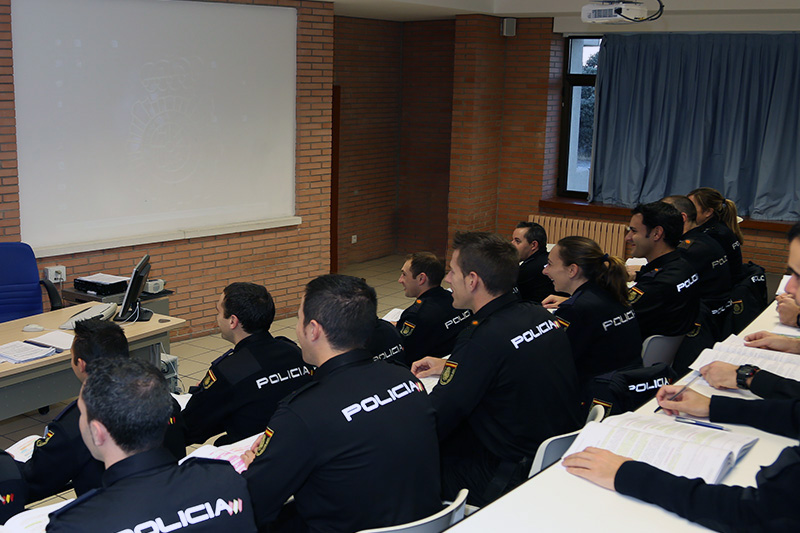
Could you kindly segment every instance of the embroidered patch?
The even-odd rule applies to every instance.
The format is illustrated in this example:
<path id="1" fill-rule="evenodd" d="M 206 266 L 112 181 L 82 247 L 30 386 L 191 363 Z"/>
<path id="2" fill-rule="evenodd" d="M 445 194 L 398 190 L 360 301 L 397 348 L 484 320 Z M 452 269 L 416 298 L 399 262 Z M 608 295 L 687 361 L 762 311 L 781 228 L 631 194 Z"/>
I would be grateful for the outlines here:
<path id="1" fill-rule="evenodd" d="M 443 385 L 447 385 L 453 378 L 458 365 L 458 362 L 448 361 L 445 364 L 442 374 L 441 373 L 439 384 Z"/>
<path id="2" fill-rule="evenodd" d="M 557 324 L 561 327 L 568 328 L 570 324 L 570 322 L 564 319 L 559 317 L 555 317 L 556 319 Z"/>
<path id="3" fill-rule="evenodd" d="M 35 443 L 36 447 L 41 447 L 46 445 L 54 434 L 49 428 L 48 428 L 43 438 L 38 439 Z"/>
<path id="4" fill-rule="evenodd" d="M 744 301 L 741 300 L 737 301 L 733 301 L 733 313 L 737 315 L 741 314 L 743 312 L 744 308 L 743 302 Z"/>
<path id="5" fill-rule="evenodd" d="M 215 383 L 217 379 L 212 371 L 208 370 L 207 374 L 206 374 L 201 383 L 203 389 L 207 389 L 211 387 Z"/>
<path id="6" fill-rule="evenodd" d="M 697 323 L 695 323 L 695 328 L 690 331 L 686 334 L 686 336 L 691 338 L 695 337 L 699 334 L 701 329 L 701 325 Z"/>
<path id="7" fill-rule="evenodd" d="M 407 322 L 404 322 L 401 328 L 400 333 L 402 336 L 406 336 L 406 337 L 412 334 L 416 326 L 406 321 Z"/>
<path id="8" fill-rule="evenodd" d="M 630 305 L 638 301 L 645 292 L 635 286 L 629 289 L 627 300 Z"/>
<path id="9" fill-rule="evenodd" d="M 2 505 L 6 505 L 14 502 L 14 493 L 8 493 L 10 494 L 0 495 L 0 502 Z"/>
<path id="10" fill-rule="evenodd" d="M 257 448 L 255 452 L 255 456 L 260 456 L 266 449 L 272 436 L 273 436 L 273 431 L 268 427 L 267 427 L 262 438 L 260 443 Z"/>

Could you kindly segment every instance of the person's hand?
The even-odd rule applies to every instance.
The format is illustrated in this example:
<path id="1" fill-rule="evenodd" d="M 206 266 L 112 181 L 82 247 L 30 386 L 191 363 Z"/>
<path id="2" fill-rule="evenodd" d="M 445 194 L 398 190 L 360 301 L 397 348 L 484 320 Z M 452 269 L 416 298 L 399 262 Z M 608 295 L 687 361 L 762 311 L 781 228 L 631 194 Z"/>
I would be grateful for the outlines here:
<path id="1" fill-rule="evenodd" d="M 565 457 L 561 464 L 566 467 L 567 472 L 590 481 L 600 486 L 610 490 L 615 490 L 614 481 L 617 472 L 623 463 L 632 459 L 621 456 L 604 449 L 588 447 L 583 451 Z"/>
<path id="2" fill-rule="evenodd" d="M 793 297 L 787 294 L 783 294 L 776 297 L 779 319 L 782 324 L 794 327 L 797 327 L 797 320 L 800 313 L 800 308 Z"/>
<path id="3" fill-rule="evenodd" d="M 676 415 L 681 412 L 698 417 L 709 417 L 710 398 L 703 395 L 691 389 L 687 389 L 678 396 L 672 400 L 667 400 L 680 391 L 684 387 L 677 385 L 665 385 L 658 390 L 656 397 L 657 401 L 666 414 L 672 415 Z"/>
<path id="4" fill-rule="evenodd" d="M 541 302 L 542 306 L 547 309 L 551 309 L 558 308 L 560 304 L 568 299 L 568 297 L 553 295 L 549 295 Z"/>
<path id="5" fill-rule="evenodd" d="M 446 361 L 443 359 L 428 356 L 413 363 L 410 371 L 418 378 L 422 378 L 430 376 L 439 375 L 442 373 Z"/>
<path id="6" fill-rule="evenodd" d="M 250 446 L 252 447 L 241 455 L 242 462 L 243 461 L 248 468 L 256 458 L 256 451 L 265 437 L 264 433 Z"/>
<path id="7" fill-rule="evenodd" d="M 711 386 L 718 389 L 737 389 L 737 384 L 736 379 L 738 366 L 720 361 L 715 361 L 700 368 L 700 373 Z"/>
<path id="8" fill-rule="evenodd" d="M 762 348 L 777 351 L 800 354 L 800 339 L 791 338 L 765 331 L 764 330 L 745 336 L 745 346 L 757 348 Z"/>

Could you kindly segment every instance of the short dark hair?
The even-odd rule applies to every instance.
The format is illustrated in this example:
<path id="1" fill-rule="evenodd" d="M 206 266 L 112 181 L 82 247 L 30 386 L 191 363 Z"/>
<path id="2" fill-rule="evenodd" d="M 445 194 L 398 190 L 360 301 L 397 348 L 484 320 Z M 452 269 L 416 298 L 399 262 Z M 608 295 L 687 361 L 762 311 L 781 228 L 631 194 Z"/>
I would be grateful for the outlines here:
<path id="1" fill-rule="evenodd" d="M 88 421 L 97 420 L 103 424 L 118 446 L 127 453 L 139 453 L 162 445 L 173 407 L 167 384 L 160 370 L 148 363 L 137 359 L 114 358 L 95 360 L 92 370 L 84 384 L 81 393 Z"/>
<path id="2" fill-rule="evenodd" d="M 800 222 L 798 222 L 793 225 L 790 229 L 787 234 L 788 241 L 791 243 L 794 239 L 799 238 L 800 238 Z"/>
<path id="3" fill-rule="evenodd" d="M 445 272 L 445 266 L 443 261 L 434 254 L 429 252 L 417 252 L 408 255 L 406 259 L 410 261 L 410 271 L 415 278 L 421 273 L 425 273 L 429 281 L 431 286 L 439 286 L 444 278 Z"/>
<path id="4" fill-rule="evenodd" d="M 512 290 L 517 281 L 519 270 L 519 256 L 515 247 L 507 240 L 495 234 L 486 232 L 456 232 L 453 243 L 453 249 L 459 251 L 458 265 L 465 275 L 473 271 L 480 277 L 488 292 L 493 295 L 498 295 L 506 293 Z"/>
<path id="5" fill-rule="evenodd" d="M 121 327 L 112 321 L 106 321 L 97 318 L 75 322 L 72 350 L 73 363 L 77 366 L 77 359 L 82 359 L 87 365 L 87 372 L 92 363 L 98 359 L 105 358 L 121 357 L 125 358 L 129 357 L 129 348 L 128 341 Z"/>
<path id="6" fill-rule="evenodd" d="M 327 274 L 319 277 L 309 282 L 305 288 L 305 298 L 303 304 L 304 326 L 314 319 L 324 330 L 329 344 L 336 349 L 347 350 L 364 347 L 374 327 L 377 314 L 377 299 L 375 290 L 360 278 L 336 274 Z"/>
<path id="7" fill-rule="evenodd" d="M 647 238 L 652 230 L 658 226 L 662 227 L 664 234 L 664 242 L 672 248 L 677 248 L 683 233 L 683 223 L 681 214 L 676 207 L 665 202 L 660 201 L 650 203 L 637 205 L 632 211 L 632 215 L 641 214 L 644 226 L 647 228 Z"/>
<path id="8" fill-rule="evenodd" d="M 245 332 L 250 333 L 268 331 L 275 317 L 275 304 L 270 294 L 264 286 L 253 283 L 243 282 L 236 282 L 228 285 L 223 291 L 224 296 L 222 303 L 223 316 L 228 319 L 232 314 L 237 317 Z"/>
<path id="9" fill-rule="evenodd" d="M 695 205 L 688 197 L 680 195 L 673 195 L 663 198 L 661 201 L 668 203 L 674 206 L 679 212 L 687 215 L 687 220 L 691 223 L 695 223 L 697 218 L 697 211 Z"/>
<path id="10" fill-rule="evenodd" d="M 525 238 L 529 243 L 538 242 L 538 250 L 546 250 L 547 246 L 547 236 L 546 231 L 539 223 L 522 221 L 517 224 L 516 229 L 522 228 L 526 229 Z"/>

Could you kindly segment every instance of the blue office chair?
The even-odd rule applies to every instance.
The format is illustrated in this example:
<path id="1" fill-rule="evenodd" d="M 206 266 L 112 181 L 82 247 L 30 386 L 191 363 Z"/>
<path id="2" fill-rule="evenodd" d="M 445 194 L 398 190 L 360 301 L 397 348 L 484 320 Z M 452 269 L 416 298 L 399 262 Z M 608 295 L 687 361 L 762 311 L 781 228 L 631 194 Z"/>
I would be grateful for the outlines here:
<path id="1" fill-rule="evenodd" d="M 45 286 L 53 311 L 64 307 L 60 296 L 54 285 L 48 280 L 40 280 L 38 267 L 33 251 L 29 245 L 19 242 L 0 242 L 0 323 L 42 313 L 43 305 L 40 284 Z"/>

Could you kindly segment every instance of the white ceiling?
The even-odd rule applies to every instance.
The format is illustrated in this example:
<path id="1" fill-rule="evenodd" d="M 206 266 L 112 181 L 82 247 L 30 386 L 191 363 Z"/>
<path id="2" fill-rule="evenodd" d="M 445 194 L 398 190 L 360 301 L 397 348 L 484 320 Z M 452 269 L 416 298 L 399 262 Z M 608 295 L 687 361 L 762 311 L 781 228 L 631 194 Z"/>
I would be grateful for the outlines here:
<path id="1" fill-rule="evenodd" d="M 335 15 L 396 21 L 408 21 L 452 18 L 460 14 L 483 14 L 501 17 L 553 17 L 556 31 L 563 33 L 622 31 L 632 31 L 631 25 L 613 26 L 586 25 L 580 22 L 580 8 L 591 0 L 333 0 Z M 800 28 L 800 0 L 664 0 L 665 14 L 659 21 L 636 25 L 636 31 L 710 31 L 717 30 L 740 31 L 795 31 Z M 659 3 L 655 0 L 642 0 L 651 13 L 657 9 Z"/>

